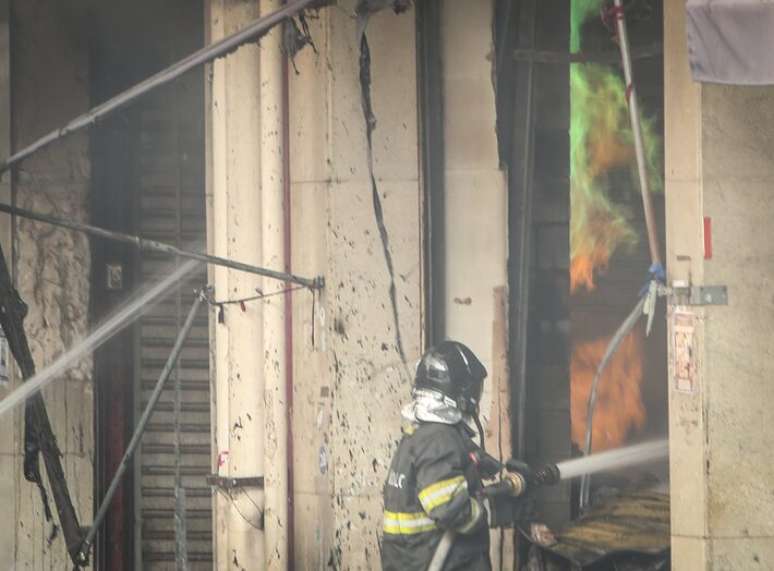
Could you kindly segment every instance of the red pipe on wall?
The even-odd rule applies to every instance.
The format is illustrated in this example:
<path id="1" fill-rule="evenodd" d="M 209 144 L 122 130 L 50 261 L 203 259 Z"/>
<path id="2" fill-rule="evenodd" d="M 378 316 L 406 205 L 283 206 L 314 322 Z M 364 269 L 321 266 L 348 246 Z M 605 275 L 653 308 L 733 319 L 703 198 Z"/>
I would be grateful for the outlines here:
<path id="1" fill-rule="evenodd" d="M 293 291 L 288 291 L 285 296 L 285 338 L 287 421 L 287 473 L 288 505 L 287 523 L 288 527 L 288 551 L 287 555 L 288 569 L 292 571 L 294 567 L 294 511 L 293 428 L 292 422 L 293 410 L 293 317 L 292 312 L 293 304 Z M 291 265 L 292 246 L 291 233 L 291 194 L 290 163 L 289 64 L 287 55 L 283 57 L 282 73 L 283 107 L 282 114 L 283 171 L 284 201 L 283 207 L 284 215 L 284 266 L 286 271 L 290 271 Z"/>

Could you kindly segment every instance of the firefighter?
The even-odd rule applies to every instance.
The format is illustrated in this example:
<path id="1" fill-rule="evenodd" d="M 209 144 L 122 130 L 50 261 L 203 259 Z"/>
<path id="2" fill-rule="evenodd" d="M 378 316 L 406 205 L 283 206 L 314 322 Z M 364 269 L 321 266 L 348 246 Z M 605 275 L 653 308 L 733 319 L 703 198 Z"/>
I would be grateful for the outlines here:
<path id="1" fill-rule="evenodd" d="M 417 365 L 412 402 L 403 409 L 403 435 L 392 461 L 384 487 L 384 520 L 382 554 L 383 571 L 426 571 L 444 532 L 450 530 L 454 532 L 454 543 L 445 561 L 444 570 L 486 571 L 491 569 L 489 558 L 489 528 L 512 524 L 515 512 L 512 498 L 485 497 L 481 478 L 492 478 L 500 469 L 480 460 L 489 458 L 474 441 L 475 432 L 468 425 L 474 419 L 480 430 L 477 414 L 487 370 L 467 345 L 454 341 L 444 341 L 426 352 Z"/>

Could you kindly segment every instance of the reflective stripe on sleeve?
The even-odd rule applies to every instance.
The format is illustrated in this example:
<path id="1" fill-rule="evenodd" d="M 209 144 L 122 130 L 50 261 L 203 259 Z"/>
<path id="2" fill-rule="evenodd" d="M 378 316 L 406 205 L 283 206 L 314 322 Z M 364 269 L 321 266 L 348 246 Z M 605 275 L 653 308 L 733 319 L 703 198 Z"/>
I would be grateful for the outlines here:
<path id="1" fill-rule="evenodd" d="M 384 511 L 384 531 L 386 534 L 401 535 L 407 535 L 420 533 L 430 531 L 437 528 L 436 523 L 423 512 L 413 513 L 407 513 Z"/>
<path id="2" fill-rule="evenodd" d="M 463 490 L 467 490 L 467 482 L 463 475 L 452 478 L 435 483 L 423 489 L 418 495 L 419 500 L 426 512 L 428 513 L 435 508 L 448 503 L 458 493 Z"/>

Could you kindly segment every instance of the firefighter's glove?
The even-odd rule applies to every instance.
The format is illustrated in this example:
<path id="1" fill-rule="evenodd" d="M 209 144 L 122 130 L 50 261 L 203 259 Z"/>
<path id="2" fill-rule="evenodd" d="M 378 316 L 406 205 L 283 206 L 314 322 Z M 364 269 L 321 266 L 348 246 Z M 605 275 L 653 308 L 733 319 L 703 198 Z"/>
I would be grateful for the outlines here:
<path id="1" fill-rule="evenodd" d="M 523 483 L 523 490 L 514 495 L 522 495 L 528 491 L 540 486 L 541 484 L 536 472 L 526 463 L 516 459 L 511 459 L 506 462 L 506 471 L 510 476 L 517 475 Z"/>
<path id="2" fill-rule="evenodd" d="M 477 476 L 483 479 L 492 479 L 496 477 L 504 467 L 496 458 L 481 450 L 477 450 L 469 454 L 471 465 L 475 468 Z"/>
<path id="3" fill-rule="evenodd" d="M 529 465 L 522 461 L 515 459 L 509 459 L 506 463 L 506 469 L 508 472 L 520 474 L 528 484 L 535 482 L 535 473 Z"/>

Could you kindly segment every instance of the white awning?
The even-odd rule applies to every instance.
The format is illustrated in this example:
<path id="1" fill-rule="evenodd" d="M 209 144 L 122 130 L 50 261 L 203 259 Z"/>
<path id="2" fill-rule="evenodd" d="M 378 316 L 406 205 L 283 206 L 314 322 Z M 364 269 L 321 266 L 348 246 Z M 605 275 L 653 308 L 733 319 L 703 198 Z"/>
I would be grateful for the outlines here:
<path id="1" fill-rule="evenodd" d="M 745 85 L 763 85 L 774 84 L 774 0 L 687 0 L 687 32 L 689 57 L 692 73 L 695 80 L 703 82 Z"/>

